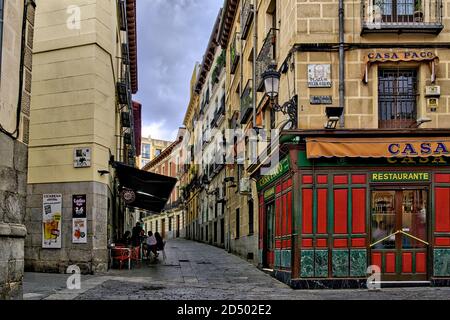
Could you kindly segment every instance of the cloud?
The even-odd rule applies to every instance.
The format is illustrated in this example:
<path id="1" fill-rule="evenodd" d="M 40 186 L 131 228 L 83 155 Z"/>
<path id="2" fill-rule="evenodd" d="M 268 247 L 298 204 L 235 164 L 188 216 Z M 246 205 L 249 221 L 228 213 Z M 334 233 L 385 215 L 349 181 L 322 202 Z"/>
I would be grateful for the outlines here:
<path id="1" fill-rule="evenodd" d="M 171 141 L 175 141 L 178 131 L 178 127 L 175 128 L 175 129 L 171 126 L 166 125 L 166 120 L 162 120 L 158 122 L 153 122 L 149 124 L 143 124 L 142 129 L 142 136 L 145 137 L 150 137 L 156 139 L 166 140 Z"/>
<path id="2" fill-rule="evenodd" d="M 223 0 L 158 0 L 144 1 L 137 1 L 138 45 L 138 61 L 139 93 L 133 98 L 142 103 L 143 128 L 149 132 L 153 132 L 160 138 L 170 140 L 174 138 L 173 133 L 181 126 L 189 100 L 189 90 L 190 80 L 196 61 L 201 61 L 209 39 L 211 31 Z"/>

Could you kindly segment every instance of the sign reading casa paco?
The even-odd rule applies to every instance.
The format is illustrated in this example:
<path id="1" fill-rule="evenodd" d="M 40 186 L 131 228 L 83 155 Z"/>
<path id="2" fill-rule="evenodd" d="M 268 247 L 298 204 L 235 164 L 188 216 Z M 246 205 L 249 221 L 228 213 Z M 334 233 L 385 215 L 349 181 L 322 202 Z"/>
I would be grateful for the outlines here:
<path id="1" fill-rule="evenodd" d="M 431 72 L 431 82 L 434 83 L 436 78 L 436 64 L 439 60 L 435 53 L 431 50 L 397 49 L 399 50 L 394 49 L 387 51 L 374 51 L 370 52 L 365 56 L 365 60 L 363 74 L 363 82 L 366 83 L 368 82 L 368 70 L 371 64 L 375 63 L 411 61 L 427 62 L 429 64 Z"/>

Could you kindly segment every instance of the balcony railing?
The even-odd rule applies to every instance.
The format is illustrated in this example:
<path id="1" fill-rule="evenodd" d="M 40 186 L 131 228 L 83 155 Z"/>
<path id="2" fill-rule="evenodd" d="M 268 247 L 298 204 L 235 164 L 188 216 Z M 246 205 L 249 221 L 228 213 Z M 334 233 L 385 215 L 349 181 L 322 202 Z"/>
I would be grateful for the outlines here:
<path id="1" fill-rule="evenodd" d="M 215 112 L 213 120 L 211 122 L 211 127 L 213 128 L 219 126 L 221 122 L 224 118 L 225 114 L 225 97 L 222 97 L 221 101 L 221 105 L 219 109 Z"/>
<path id="2" fill-rule="evenodd" d="M 219 57 L 217 58 L 215 66 L 212 73 L 213 86 L 219 82 L 219 78 L 221 73 L 225 66 L 226 62 L 226 51 L 224 50 L 223 49 Z"/>
<path id="3" fill-rule="evenodd" d="M 236 32 L 232 41 L 230 49 L 230 70 L 231 74 L 234 74 L 235 72 L 240 59 L 241 52 L 240 47 L 240 43 L 239 34 L 241 33 Z"/>
<path id="4" fill-rule="evenodd" d="M 243 4 L 243 7 L 241 15 L 241 39 L 244 40 L 247 38 L 251 23 L 254 15 L 254 11 L 253 9 L 254 7 L 252 3 L 253 0 L 245 0 Z"/>
<path id="5" fill-rule="evenodd" d="M 264 90 L 264 85 L 262 79 L 262 75 L 268 68 L 271 63 L 276 57 L 276 47 L 277 35 L 278 29 L 271 28 L 265 39 L 262 47 L 258 55 L 256 62 L 256 83 L 255 87 L 259 93 Z"/>
<path id="6" fill-rule="evenodd" d="M 245 123 L 251 114 L 252 112 L 253 102 L 252 85 L 252 81 L 250 78 L 247 83 L 244 89 L 240 101 L 241 99 L 240 112 L 240 124 Z"/>
<path id="7" fill-rule="evenodd" d="M 377 33 L 386 32 L 399 33 L 403 32 L 412 33 L 428 33 L 437 34 L 443 29 L 442 20 L 442 15 L 443 9 L 442 4 L 442 0 L 361 0 L 362 34 L 367 33 Z"/>

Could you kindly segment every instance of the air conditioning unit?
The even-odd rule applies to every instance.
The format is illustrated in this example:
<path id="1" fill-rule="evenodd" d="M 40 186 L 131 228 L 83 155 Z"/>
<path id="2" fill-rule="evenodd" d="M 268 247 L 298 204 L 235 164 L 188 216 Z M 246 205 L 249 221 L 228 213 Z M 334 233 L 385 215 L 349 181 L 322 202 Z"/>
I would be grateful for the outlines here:
<path id="1" fill-rule="evenodd" d="M 251 193 L 251 189 L 250 180 L 249 178 L 241 178 L 240 182 L 239 183 L 239 192 L 242 194 L 247 194 Z"/>

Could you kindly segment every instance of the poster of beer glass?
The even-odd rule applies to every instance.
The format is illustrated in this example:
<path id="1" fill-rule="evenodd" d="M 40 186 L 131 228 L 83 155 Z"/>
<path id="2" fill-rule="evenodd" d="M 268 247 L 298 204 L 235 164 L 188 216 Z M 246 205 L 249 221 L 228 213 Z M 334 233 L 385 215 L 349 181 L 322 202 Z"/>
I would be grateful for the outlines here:
<path id="1" fill-rule="evenodd" d="M 85 218 L 75 218 L 71 220 L 73 221 L 72 235 L 72 242 L 75 243 L 87 243 L 87 219 Z"/>
<path id="2" fill-rule="evenodd" d="M 308 67 L 308 87 L 312 88 L 325 87 L 331 87 L 332 82 L 331 79 L 331 65 L 329 64 L 309 64 Z"/>
<path id="3" fill-rule="evenodd" d="M 43 248 L 61 248 L 62 210 L 62 194 L 43 194 L 43 240 L 42 244 Z"/>

